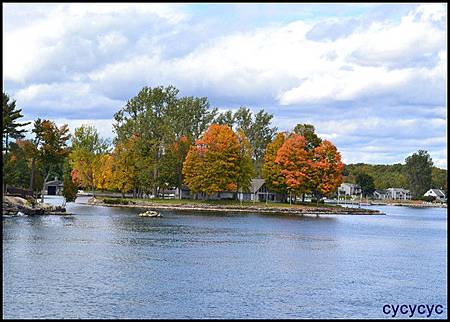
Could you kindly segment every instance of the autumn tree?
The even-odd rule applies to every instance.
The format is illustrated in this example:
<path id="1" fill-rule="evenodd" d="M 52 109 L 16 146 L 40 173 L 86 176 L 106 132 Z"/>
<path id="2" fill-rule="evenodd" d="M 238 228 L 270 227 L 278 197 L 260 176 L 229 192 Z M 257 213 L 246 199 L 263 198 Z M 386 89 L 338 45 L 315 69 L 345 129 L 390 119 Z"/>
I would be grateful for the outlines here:
<path id="1" fill-rule="evenodd" d="M 336 191 L 339 186 L 342 182 L 342 173 L 345 165 L 341 161 L 341 157 L 335 146 L 329 140 L 323 140 L 320 144 L 312 150 L 311 174 L 310 179 L 312 183 L 312 191 L 316 198 L 317 204 L 321 196 L 328 195 Z"/>
<path id="2" fill-rule="evenodd" d="M 304 137 L 297 134 L 293 133 L 285 141 L 278 151 L 274 162 L 281 167 L 281 174 L 284 178 L 284 181 L 290 194 L 299 195 L 308 191 L 311 187 L 312 165 L 309 153 L 306 150 L 307 143 Z"/>
<path id="3" fill-rule="evenodd" d="M 271 142 L 273 137 L 276 132 L 276 127 L 271 127 L 271 122 L 273 115 L 269 114 L 262 109 L 255 114 L 253 114 L 249 108 L 242 106 L 236 112 L 228 111 L 221 113 L 216 119 L 217 124 L 225 124 L 235 129 L 236 132 L 242 130 L 249 142 L 252 148 L 252 156 L 255 172 L 258 176 L 262 175 L 262 168 L 265 150 L 267 145 Z"/>
<path id="4" fill-rule="evenodd" d="M 319 138 L 315 132 L 315 129 L 313 125 L 309 124 L 304 124 L 298 123 L 295 127 L 293 132 L 304 137 L 306 141 L 306 148 L 309 152 L 310 151 L 317 147 L 321 144 L 322 140 Z"/>
<path id="5" fill-rule="evenodd" d="M 101 155 L 108 151 L 108 143 L 105 139 L 101 138 L 95 126 L 83 125 L 80 127 L 75 129 L 73 138 L 72 139 L 72 149 L 69 158 L 72 169 L 76 171 L 78 184 L 83 187 L 90 188 L 94 195 L 94 191 L 96 184 L 95 169 L 99 167 L 99 162 L 101 162 Z"/>
<path id="6" fill-rule="evenodd" d="M 185 182 L 194 193 L 202 192 L 208 194 L 218 193 L 222 191 L 236 191 L 237 187 L 237 179 L 240 175 L 240 166 L 239 161 L 240 148 L 237 136 L 228 125 L 212 124 L 202 137 L 190 148 L 183 166 L 183 174 L 185 178 Z"/>
<path id="7" fill-rule="evenodd" d="M 113 184 L 113 171 L 114 159 L 112 155 L 108 153 L 98 155 L 95 164 L 93 171 L 93 181 L 95 188 L 99 189 L 102 191 L 107 190 L 111 190 L 115 188 Z"/>
<path id="8" fill-rule="evenodd" d="M 281 170 L 282 170 L 281 165 L 275 162 L 277 155 L 278 150 L 279 150 L 286 140 L 286 134 L 282 132 L 277 134 L 272 142 L 268 144 L 265 151 L 264 162 L 262 169 L 262 174 L 266 184 L 269 189 L 284 195 L 287 191 L 287 187 L 284 176 L 282 175 Z"/>
<path id="9" fill-rule="evenodd" d="M 242 191 L 246 192 L 250 191 L 251 181 L 255 174 L 255 172 L 252 160 L 252 147 L 250 143 L 243 130 L 239 129 L 237 133 L 237 137 L 239 146 L 239 154 L 238 158 L 239 168 L 239 173 L 237 179 L 237 191 Z"/>
<path id="10" fill-rule="evenodd" d="M 125 193 L 136 187 L 137 183 L 138 173 L 138 169 L 136 165 L 136 143 L 139 139 L 135 136 L 128 139 L 125 143 L 120 143 L 116 144 L 115 148 L 112 154 L 113 158 L 112 175 L 111 185 L 122 193 L 122 197 L 124 197 Z"/>

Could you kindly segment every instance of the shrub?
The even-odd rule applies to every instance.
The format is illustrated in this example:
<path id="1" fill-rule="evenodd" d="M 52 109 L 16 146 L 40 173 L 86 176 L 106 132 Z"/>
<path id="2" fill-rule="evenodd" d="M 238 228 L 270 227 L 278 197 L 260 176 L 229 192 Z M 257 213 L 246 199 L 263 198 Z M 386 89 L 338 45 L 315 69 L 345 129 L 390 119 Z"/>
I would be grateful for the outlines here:
<path id="1" fill-rule="evenodd" d="M 130 201 L 119 198 L 106 198 L 102 201 L 106 204 L 119 204 L 128 205 Z"/>

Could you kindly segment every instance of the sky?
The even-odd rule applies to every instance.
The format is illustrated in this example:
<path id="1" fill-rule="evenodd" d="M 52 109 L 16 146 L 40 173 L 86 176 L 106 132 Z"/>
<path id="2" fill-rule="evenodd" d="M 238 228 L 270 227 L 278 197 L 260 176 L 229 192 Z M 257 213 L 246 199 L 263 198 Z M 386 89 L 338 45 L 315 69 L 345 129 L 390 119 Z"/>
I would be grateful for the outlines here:
<path id="1" fill-rule="evenodd" d="M 212 107 L 225 111 L 245 106 L 256 112 L 263 109 L 273 115 L 273 124 L 279 131 L 292 130 L 297 123 L 309 123 L 314 125 L 319 136 L 333 142 L 341 153 L 344 163 L 394 164 L 404 162 L 405 158 L 420 149 L 428 151 L 436 166 L 447 169 L 447 3 L 407 4 L 350 4 L 236 3 L 232 4 L 108 3 L 15 4 L 3 2 L 3 88 L 23 111 L 25 121 L 41 118 L 51 119 L 59 125 L 68 124 L 71 130 L 83 124 L 95 125 L 102 136 L 113 138 L 113 115 L 145 86 L 177 86 L 181 96 L 207 96 Z"/>

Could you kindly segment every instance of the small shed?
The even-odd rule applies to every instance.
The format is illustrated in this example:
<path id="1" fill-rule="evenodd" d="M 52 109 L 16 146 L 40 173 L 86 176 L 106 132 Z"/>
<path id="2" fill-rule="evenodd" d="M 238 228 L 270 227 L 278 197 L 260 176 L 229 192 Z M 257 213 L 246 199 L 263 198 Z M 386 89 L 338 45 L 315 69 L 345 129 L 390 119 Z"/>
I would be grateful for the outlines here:
<path id="1" fill-rule="evenodd" d="M 49 181 L 44 184 L 44 194 L 47 195 L 62 195 L 63 186 L 63 182 L 55 178 L 55 180 Z"/>

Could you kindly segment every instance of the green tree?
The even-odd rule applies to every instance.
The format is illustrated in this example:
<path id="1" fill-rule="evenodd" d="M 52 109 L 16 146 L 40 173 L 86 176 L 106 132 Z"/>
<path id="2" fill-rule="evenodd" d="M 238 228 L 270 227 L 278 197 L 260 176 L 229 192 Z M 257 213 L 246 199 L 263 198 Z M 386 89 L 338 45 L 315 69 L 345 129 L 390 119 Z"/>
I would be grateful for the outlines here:
<path id="1" fill-rule="evenodd" d="M 10 97 L 3 91 L 2 114 L 3 118 L 2 125 L 2 129 L 3 151 L 7 154 L 11 137 L 12 139 L 20 139 L 24 137 L 25 129 L 18 129 L 31 123 L 32 122 L 19 123 L 16 121 L 24 116 L 21 113 L 22 110 L 16 107 L 16 100 L 10 101 Z"/>
<path id="2" fill-rule="evenodd" d="M 432 180 L 432 171 L 433 163 L 431 158 L 427 151 L 423 150 L 419 150 L 418 152 L 411 155 L 406 158 L 405 163 L 405 173 L 408 180 L 409 186 L 412 196 L 416 197 L 421 197 L 425 192 L 431 188 Z"/>
<path id="3" fill-rule="evenodd" d="M 64 164 L 63 185 L 63 189 L 62 194 L 65 200 L 65 202 L 71 202 L 75 201 L 77 194 L 78 189 L 76 185 L 72 180 L 72 174 L 71 176 L 72 170 L 68 158 L 66 158 Z"/>
<path id="4" fill-rule="evenodd" d="M 58 128 L 55 123 L 48 120 L 37 119 L 34 123 L 34 127 L 32 131 L 35 135 L 35 139 L 33 140 L 34 150 L 34 154 L 32 157 L 32 165 L 30 182 L 30 186 L 32 189 L 35 175 L 36 165 L 38 165 L 43 179 L 42 194 L 42 201 L 43 203 L 44 187 L 45 183 L 52 174 L 61 178 L 63 175 L 63 163 L 68 154 L 67 143 L 70 137 L 69 130 L 66 124 Z"/>
<path id="5" fill-rule="evenodd" d="M 293 132 L 304 137 L 305 138 L 307 143 L 306 148 L 309 152 L 310 151 L 317 147 L 321 144 L 322 140 L 315 134 L 315 129 L 313 125 L 309 124 L 297 124 Z"/>
<path id="6" fill-rule="evenodd" d="M 360 185 L 362 192 L 362 194 L 366 197 L 372 195 L 375 190 L 375 186 L 373 177 L 365 172 L 361 172 L 356 175 L 356 183 Z"/>

